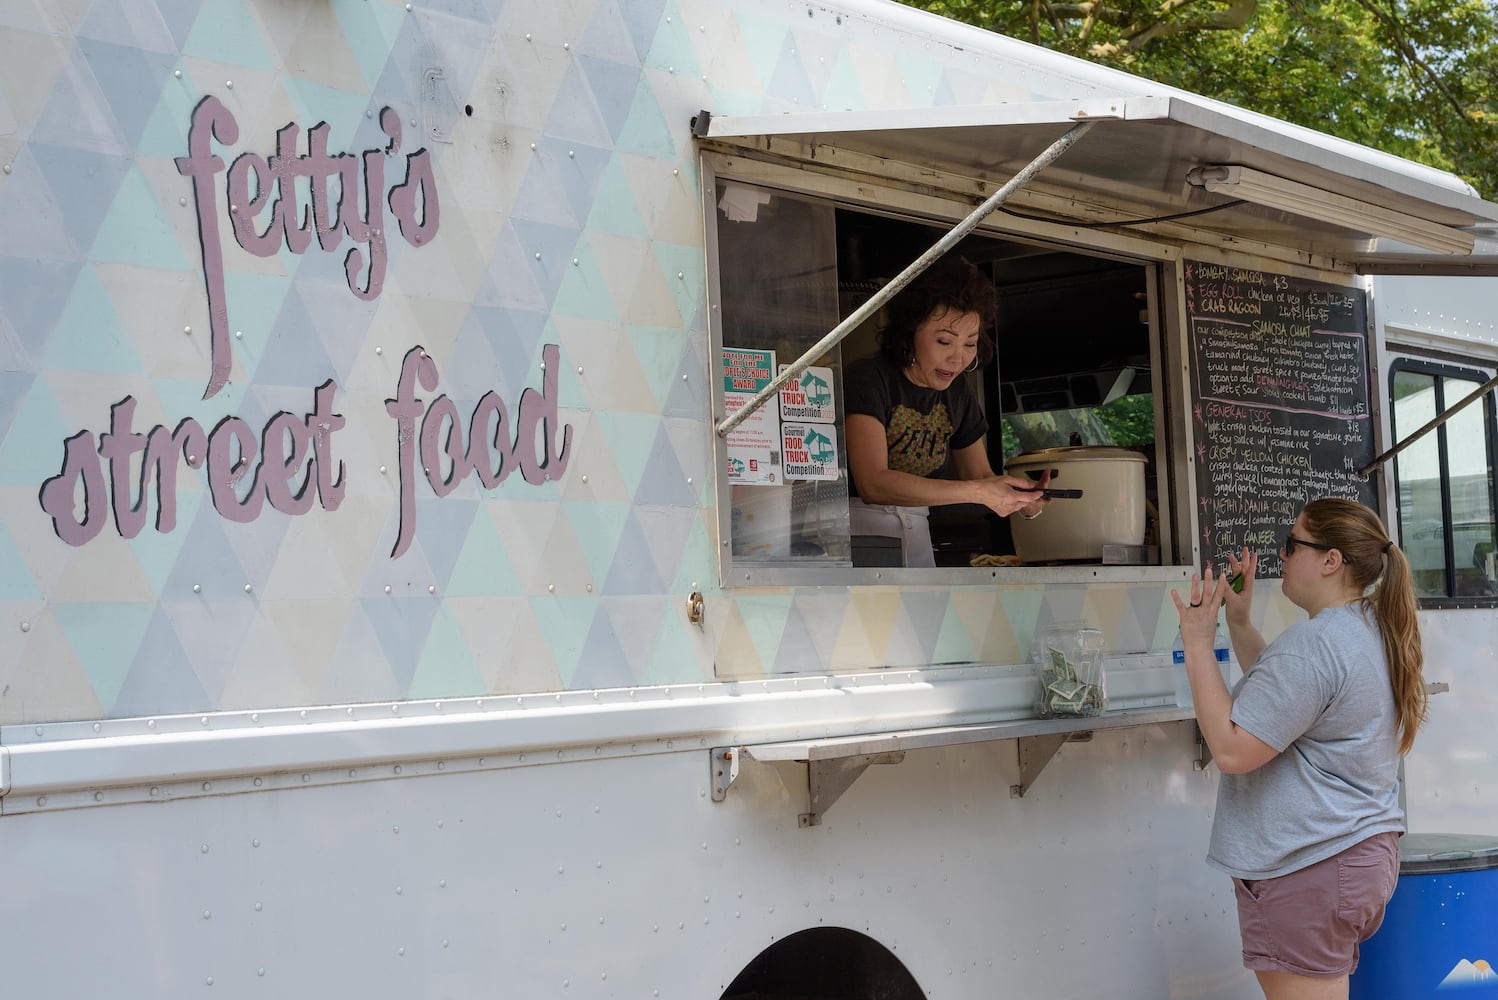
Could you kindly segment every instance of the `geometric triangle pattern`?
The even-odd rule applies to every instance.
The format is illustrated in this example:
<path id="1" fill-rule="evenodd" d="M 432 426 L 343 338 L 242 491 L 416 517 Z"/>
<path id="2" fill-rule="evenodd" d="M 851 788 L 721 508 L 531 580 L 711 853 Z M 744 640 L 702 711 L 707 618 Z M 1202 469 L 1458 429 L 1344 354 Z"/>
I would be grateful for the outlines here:
<path id="1" fill-rule="evenodd" d="M 1026 661 L 1035 628 L 1077 616 L 1104 622 L 1128 652 L 1165 648 L 1175 619 L 1160 585 L 719 588 L 717 487 L 710 410 L 705 254 L 699 165 L 688 122 L 699 111 L 770 113 L 1056 99 L 1085 85 L 1053 76 L 1010 87 L 961 50 L 901 47 L 901 35 L 815 8 L 661 0 L 575 0 L 559 29 L 552 5 L 487 1 L 245 4 L 239 0 L 97 0 L 47 27 L 0 15 L 0 621 L 0 724 L 689 682 L 796 672 Z M 689 625 L 682 610 L 692 588 L 708 596 L 705 627 Z"/>

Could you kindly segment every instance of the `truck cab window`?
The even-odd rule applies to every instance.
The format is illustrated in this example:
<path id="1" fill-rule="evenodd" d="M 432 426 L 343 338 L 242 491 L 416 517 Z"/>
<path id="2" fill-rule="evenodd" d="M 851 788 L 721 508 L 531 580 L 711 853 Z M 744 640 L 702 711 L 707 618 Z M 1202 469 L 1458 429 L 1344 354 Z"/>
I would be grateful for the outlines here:
<path id="1" fill-rule="evenodd" d="M 1492 467 L 1494 406 L 1491 394 L 1461 411 L 1401 452 L 1395 460 L 1400 541 L 1412 568 L 1417 595 L 1434 606 L 1446 601 L 1498 598 L 1498 567 L 1495 563 L 1495 523 Z M 1391 372 L 1392 428 L 1395 441 L 1410 434 L 1473 392 L 1490 377 L 1488 373 L 1445 366 L 1418 359 L 1400 359 Z"/>

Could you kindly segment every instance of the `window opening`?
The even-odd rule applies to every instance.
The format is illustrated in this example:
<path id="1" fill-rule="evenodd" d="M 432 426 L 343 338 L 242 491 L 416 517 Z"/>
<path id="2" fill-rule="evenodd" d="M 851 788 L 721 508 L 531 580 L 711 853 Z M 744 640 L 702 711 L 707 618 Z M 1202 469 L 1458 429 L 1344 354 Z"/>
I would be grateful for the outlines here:
<path id="1" fill-rule="evenodd" d="M 1156 402 L 1152 393 L 1153 343 L 1148 300 L 1153 271 L 1149 266 L 973 232 L 954 248 L 993 281 L 999 297 L 994 360 L 966 377 L 987 418 L 986 449 L 993 469 L 1043 449 L 1089 447 L 1132 451 L 1144 468 L 1141 544 L 1133 555 L 1108 561 L 1158 563 Z M 807 350 L 942 236 L 942 225 L 837 205 L 829 201 L 721 179 L 716 219 L 724 371 L 743 375 L 746 355 L 773 350 L 775 370 L 762 354 L 751 357 L 769 375 Z M 824 381 L 832 406 L 806 420 L 783 399 L 764 408 L 780 425 L 744 435 L 754 418 L 729 433 L 728 444 L 731 555 L 735 565 L 900 566 L 898 545 L 854 534 L 850 526 L 843 373 L 848 362 L 877 352 L 882 310 L 815 361 L 809 373 Z M 1018 565 L 1011 521 L 975 503 L 930 508 L 932 545 L 936 566 Z M 1100 552 L 1054 553 L 1031 564 L 1103 562 Z M 1059 505 L 1079 502 L 1057 499 L 1044 516 L 1059 523 Z M 820 475 L 803 474 L 816 466 L 815 446 L 825 462 Z M 755 390 L 748 379 L 736 385 L 742 395 Z M 743 401 L 726 398 L 725 416 Z M 951 462 L 935 476 L 955 477 Z M 736 384 L 725 375 L 724 390 L 731 396 Z M 795 448 L 803 462 L 785 461 Z"/>

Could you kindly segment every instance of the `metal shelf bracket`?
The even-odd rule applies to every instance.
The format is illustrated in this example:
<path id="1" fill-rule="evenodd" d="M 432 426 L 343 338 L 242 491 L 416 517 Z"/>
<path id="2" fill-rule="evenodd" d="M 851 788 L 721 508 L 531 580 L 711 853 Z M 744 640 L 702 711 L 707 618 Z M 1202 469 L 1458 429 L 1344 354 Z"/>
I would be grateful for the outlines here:
<path id="1" fill-rule="evenodd" d="M 904 750 L 845 757 L 806 761 L 810 804 L 810 812 L 798 815 L 798 825 L 803 828 L 820 825 L 822 816 L 863 773 L 872 764 L 899 764 L 905 757 Z"/>
<path id="2" fill-rule="evenodd" d="M 738 776 L 743 753 L 741 746 L 714 747 L 710 754 L 711 798 L 715 802 L 725 802 L 728 789 Z"/>
<path id="3" fill-rule="evenodd" d="M 1020 777 L 1020 783 L 1010 786 L 1010 798 L 1022 798 L 1065 742 L 1089 742 L 1094 735 L 1091 731 L 1055 733 L 1020 737 L 1016 739 Z"/>

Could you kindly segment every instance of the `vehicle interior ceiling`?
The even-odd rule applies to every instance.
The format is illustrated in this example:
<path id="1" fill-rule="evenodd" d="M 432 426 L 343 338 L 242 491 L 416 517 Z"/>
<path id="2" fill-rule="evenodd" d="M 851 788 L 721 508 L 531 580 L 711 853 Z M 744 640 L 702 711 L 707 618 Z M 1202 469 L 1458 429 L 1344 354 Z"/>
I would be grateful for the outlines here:
<path id="1" fill-rule="evenodd" d="M 996 361 L 973 376 L 989 419 L 988 454 L 996 472 L 1018 454 L 1056 447 L 1095 445 L 1128 447 L 1146 456 L 1146 499 L 1157 507 L 1157 474 L 1152 422 L 1140 418 L 1151 412 L 1151 337 L 1147 293 L 1148 271 L 1143 265 L 972 233 L 955 250 L 992 276 L 1000 301 L 995 329 Z M 836 214 L 840 311 L 844 317 L 942 237 L 944 230 L 921 222 L 841 209 Z M 1008 522 L 977 505 L 958 505 L 932 510 L 931 527 L 939 565 L 968 565 L 972 555 L 1013 553 Z M 1137 424 L 1149 424 L 1147 430 L 1120 441 L 1116 426 L 1098 419 L 1098 406 L 1134 396 Z M 879 316 L 842 342 L 843 363 L 876 351 Z"/>

